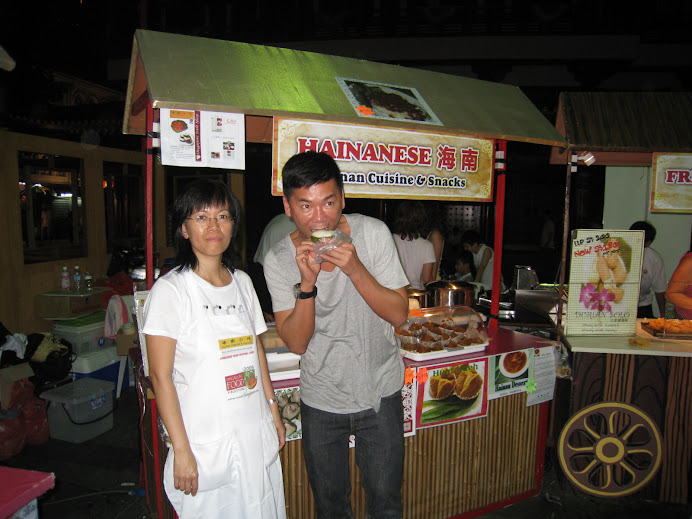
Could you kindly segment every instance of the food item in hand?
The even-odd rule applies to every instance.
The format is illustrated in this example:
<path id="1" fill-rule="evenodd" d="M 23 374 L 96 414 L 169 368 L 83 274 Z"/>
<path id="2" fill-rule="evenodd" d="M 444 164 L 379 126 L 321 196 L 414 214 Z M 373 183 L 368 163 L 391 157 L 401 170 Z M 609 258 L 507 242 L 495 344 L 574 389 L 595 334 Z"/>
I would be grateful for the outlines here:
<path id="1" fill-rule="evenodd" d="M 441 376 L 437 375 L 431 377 L 430 381 L 429 390 L 430 397 L 436 400 L 442 400 L 450 396 L 454 389 L 455 383 L 455 379 L 453 375 Z"/>
<path id="2" fill-rule="evenodd" d="M 325 230 L 321 230 L 317 231 L 314 231 L 311 235 L 311 239 L 313 243 L 315 243 L 321 240 L 326 239 L 331 239 L 335 236 L 335 231 Z"/>
<path id="3" fill-rule="evenodd" d="M 475 369 L 471 368 L 459 372 L 456 377 L 456 381 L 454 391 L 457 397 L 462 400 L 469 400 L 474 398 L 479 394 L 483 384 L 483 378 L 477 373 Z"/>

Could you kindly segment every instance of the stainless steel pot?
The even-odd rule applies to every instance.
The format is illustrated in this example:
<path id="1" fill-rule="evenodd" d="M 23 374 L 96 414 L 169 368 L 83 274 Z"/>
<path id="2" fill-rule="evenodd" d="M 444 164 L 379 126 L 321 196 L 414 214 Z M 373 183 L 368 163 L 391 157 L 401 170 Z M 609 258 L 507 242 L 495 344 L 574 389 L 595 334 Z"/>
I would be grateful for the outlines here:
<path id="1" fill-rule="evenodd" d="M 429 307 L 432 302 L 431 293 L 424 289 L 415 289 L 409 287 L 407 290 L 409 300 L 414 300 L 418 302 L 419 308 L 425 308 Z M 408 306 L 411 308 L 411 305 Z"/>
<path id="2" fill-rule="evenodd" d="M 437 281 L 426 284 L 426 290 L 432 293 L 433 298 L 432 302 L 435 307 L 444 306 L 454 306 L 458 305 L 471 306 L 473 297 L 473 287 L 462 282 Z"/>

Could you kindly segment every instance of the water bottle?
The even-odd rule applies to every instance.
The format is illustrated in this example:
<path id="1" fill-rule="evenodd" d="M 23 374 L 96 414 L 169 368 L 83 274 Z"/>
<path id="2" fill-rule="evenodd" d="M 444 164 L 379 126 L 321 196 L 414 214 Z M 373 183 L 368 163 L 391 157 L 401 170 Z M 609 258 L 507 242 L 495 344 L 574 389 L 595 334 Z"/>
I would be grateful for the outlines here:
<path id="1" fill-rule="evenodd" d="M 73 291 L 78 292 L 82 290 L 82 278 L 80 270 L 79 271 L 80 268 L 77 264 L 74 268 L 73 277 Z"/>
<path id="2" fill-rule="evenodd" d="M 89 271 L 86 271 L 84 277 L 84 286 L 86 290 L 92 290 L 93 286 L 93 280 L 91 275 Z"/>
<path id="3" fill-rule="evenodd" d="M 61 290 L 64 291 L 69 291 L 70 289 L 70 278 L 67 266 L 63 266 L 60 278 L 61 278 Z"/>

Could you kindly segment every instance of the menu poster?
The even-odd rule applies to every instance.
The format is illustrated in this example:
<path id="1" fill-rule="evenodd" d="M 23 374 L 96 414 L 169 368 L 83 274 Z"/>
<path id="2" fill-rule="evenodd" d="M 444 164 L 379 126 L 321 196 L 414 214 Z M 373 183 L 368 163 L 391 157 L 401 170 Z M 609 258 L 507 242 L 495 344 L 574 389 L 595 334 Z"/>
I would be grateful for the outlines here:
<path id="1" fill-rule="evenodd" d="M 526 350 L 516 351 L 494 356 L 489 358 L 489 371 L 493 378 L 489 383 L 489 394 L 488 399 L 493 399 L 506 396 L 525 391 L 533 359 L 533 352 L 530 348 Z"/>
<path id="2" fill-rule="evenodd" d="M 487 373 L 488 359 L 484 358 L 476 360 L 427 367 L 427 376 L 420 376 L 423 369 L 419 368 L 417 377 L 418 383 L 416 422 L 416 428 L 424 428 L 442 425 L 480 417 L 486 416 L 488 403 Z"/>
<path id="3" fill-rule="evenodd" d="M 570 262 L 569 289 L 565 330 L 569 335 L 629 335 L 635 332 L 640 279 L 642 266 L 644 231 L 585 229 L 573 230 Z"/>
<path id="4" fill-rule="evenodd" d="M 533 361 L 529 381 L 527 385 L 527 407 L 537 404 L 552 400 L 554 392 L 556 375 L 555 357 L 560 347 L 560 345 L 533 349 Z"/>
<path id="5" fill-rule="evenodd" d="M 186 110 L 160 109 L 161 163 L 167 165 L 191 167 L 208 167 L 230 169 L 245 169 L 245 138 L 244 115 L 232 113 Z"/>
<path id="6" fill-rule="evenodd" d="M 299 386 L 287 387 L 289 388 L 277 389 L 274 391 L 279 407 L 280 414 L 286 429 L 286 441 L 294 440 L 302 438 L 301 412 L 300 403 L 300 390 Z"/>

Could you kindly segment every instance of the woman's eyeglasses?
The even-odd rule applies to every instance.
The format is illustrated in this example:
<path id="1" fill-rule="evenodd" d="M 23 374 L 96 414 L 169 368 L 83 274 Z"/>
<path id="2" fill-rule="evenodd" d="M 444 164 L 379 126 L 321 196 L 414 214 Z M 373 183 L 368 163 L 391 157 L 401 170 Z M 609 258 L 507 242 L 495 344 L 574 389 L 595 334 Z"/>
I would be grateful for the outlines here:
<path id="1" fill-rule="evenodd" d="M 225 214 L 218 215 L 217 217 L 211 217 L 201 214 L 191 217 L 185 218 L 194 222 L 200 226 L 206 226 L 210 225 L 212 221 L 216 221 L 219 226 L 228 225 L 235 220 L 231 215 Z"/>

